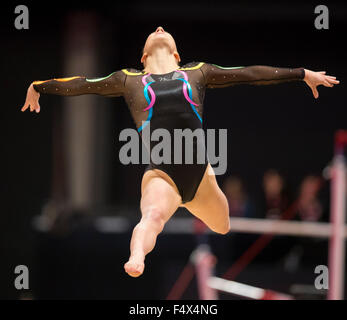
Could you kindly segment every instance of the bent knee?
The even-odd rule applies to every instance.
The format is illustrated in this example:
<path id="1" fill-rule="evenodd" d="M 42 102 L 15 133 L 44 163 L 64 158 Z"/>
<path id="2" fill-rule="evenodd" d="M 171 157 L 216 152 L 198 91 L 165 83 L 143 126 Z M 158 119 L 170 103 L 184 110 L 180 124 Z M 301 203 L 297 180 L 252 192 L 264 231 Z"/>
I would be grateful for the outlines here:
<path id="1" fill-rule="evenodd" d="M 221 213 L 220 212 L 218 226 L 214 231 L 221 234 L 225 235 L 226 234 L 230 231 L 230 222 L 229 209 L 227 201 L 225 201 L 220 209 L 219 209 Z"/>
<path id="2" fill-rule="evenodd" d="M 228 217 L 225 222 L 217 227 L 213 228 L 213 231 L 220 234 L 224 235 L 228 233 L 230 230 L 230 220 Z"/>
<path id="3" fill-rule="evenodd" d="M 163 230 L 165 223 L 164 214 L 162 210 L 156 207 L 152 207 L 150 208 L 149 208 L 143 212 L 142 220 L 149 223 L 156 228 L 158 232 L 161 232 Z"/>
<path id="4" fill-rule="evenodd" d="M 229 233 L 230 229 L 230 225 L 227 226 L 221 229 L 219 233 L 223 235 L 227 235 L 225 234 Z"/>

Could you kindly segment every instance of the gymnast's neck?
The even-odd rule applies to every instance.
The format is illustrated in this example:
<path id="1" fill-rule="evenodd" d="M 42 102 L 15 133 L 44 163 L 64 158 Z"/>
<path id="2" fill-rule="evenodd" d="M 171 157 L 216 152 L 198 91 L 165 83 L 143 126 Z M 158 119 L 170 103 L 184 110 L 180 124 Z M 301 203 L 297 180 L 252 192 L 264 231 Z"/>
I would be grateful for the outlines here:
<path id="1" fill-rule="evenodd" d="M 178 69 L 180 67 L 179 66 L 173 52 L 170 51 L 168 47 L 164 46 L 160 46 L 162 47 L 158 47 L 149 54 L 148 55 L 145 62 L 145 66 L 144 71 L 148 72 L 149 73 L 159 74 L 163 74 L 171 72 Z"/>

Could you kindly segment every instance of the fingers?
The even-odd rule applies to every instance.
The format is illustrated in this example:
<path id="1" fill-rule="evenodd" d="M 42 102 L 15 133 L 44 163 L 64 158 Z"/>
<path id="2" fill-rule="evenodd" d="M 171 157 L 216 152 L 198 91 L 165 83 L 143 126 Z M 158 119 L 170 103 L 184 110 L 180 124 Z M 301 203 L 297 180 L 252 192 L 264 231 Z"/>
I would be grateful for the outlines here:
<path id="1" fill-rule="evenodd" d="M 36 111 L 34 112 L 39 113 L 40 111 L 40 106 L 38 102 L 34 105 L 35 104 L 26 103 L 21 109 L 22 113 L 23 112 L 29 108 L 30 106 L 30 112 Z"/>
<path id="2" fill-rule="evenodd" d="M 335 77 L 327 76 L 326 75 L 325 79 L 322 84 L 327 87 L 332 87 L 336 84 L 340 84 L 339 83 L 338 79 L 337 81 Z"/>
<path id="3" fill-rule="evenodd" d="M 325 75 L 325 80 L 329 82 L 331 84 L 339 84 L 340 82 L 341 81 L 337 80 L 335 76 Z"/>
<path id="4" fill-rule="evenodd" d="M 330 83 L 335 84 L 339 84 L 340 82 L 341 81 L 331 78 L 327 78 L 327 81 Z"/>
<path id="5" fill-rule="evenodd" d="M 39 113 L 40 111 L 40 106 L 38 102 L 37 105 L 36 110 L 35 108 L 36 113 Z"/>
<path id="6" fill-rule="evenodd" d="M 320 71 L 317 73 L 324 74 L 325 76 L 326 72 L 327 71 Z"/>
<path id="7" fill-rule="evenodd" d="M 39 113 L 40 111 L 40 106 L 38 102 L 39 100 L 40 94 L 34 90 L 32 85 L 30 85 L 27 91 L 27 94 L 26 99 L 24 105 L 21 109 L 22 113 L 30 107 L 30 112 L 36 111 L 34 112 Z"/>
<path id="8" fill-rule="evenodd" d="M 38 102 L 34 102 L 36 103 L 32 104 L 30 108 L 31 112 L 35 112 L 34 111 L 37 113 L 41 112 L 40 111 L 40 106 Z"/>
<path id="9" fill-rule="evenodd" d="M 29 106 L 28 102 L 27 104 L 26 102 L 23 107 L 22 106 L 21 110 L 23 113 Z"/>
<path id="10" fill-rule="evenodd" d="M 332 87 L 335 85 L 333 84 L 328 81 L 324 81 L 323 84 L 325 87 Z"/>

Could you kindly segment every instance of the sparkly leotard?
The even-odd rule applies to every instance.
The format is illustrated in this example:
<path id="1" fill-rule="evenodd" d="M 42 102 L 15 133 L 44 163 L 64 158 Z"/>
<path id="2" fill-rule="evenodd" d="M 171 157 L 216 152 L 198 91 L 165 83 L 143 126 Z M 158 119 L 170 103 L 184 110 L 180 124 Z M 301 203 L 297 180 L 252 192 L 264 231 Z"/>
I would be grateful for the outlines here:
<path id="1" fill-rule="evenodd" d="M 246 84 L 265 85 L 303 79 L 305 75 L 304 68 L 280 68 L 265 66 L 231 67 L 227 68 L 203 62 L 191 62 L 169 73 L 163 74 L 153 74 L 129 68 L 117 71 L 106 77 L 90 79 L 80 76 L 68 78 L 53 79 L 45 81 L 34 81 L 34 87 L 37 92 L 67 96 L 74 96 L 86 94 L 96 94 L 111 97 L 123 96 L 127 104 L 138 131 L 142 135 L 148 126 L 151 133 L 156 129 L 165 128 L 172 136 L 174 129 L 193 129 L 202 128 L 203 108 L 203 102 L 206 88 L 217 88 L 240 84 Z M 175 164 L 173 160 L 170 164 L 163 163 L 157 164 L 152 161 L 147 169 L 158 169 L 167 173 L 175 183 L 180 193 L 183 203 L 191 201 L 194 197 L 204 174 L 208 163 L 207 156 L 202 163 L 194 157 L 193 163 Z M 193 154 L 196 154 L 198 149 L 204 146 L 198 141 L 194 141 Z M 149 146 L 150 152 L 158 142 L 151 141 Z M 171 158 L 174 158 L 174 146 L 171 146 Z"/>

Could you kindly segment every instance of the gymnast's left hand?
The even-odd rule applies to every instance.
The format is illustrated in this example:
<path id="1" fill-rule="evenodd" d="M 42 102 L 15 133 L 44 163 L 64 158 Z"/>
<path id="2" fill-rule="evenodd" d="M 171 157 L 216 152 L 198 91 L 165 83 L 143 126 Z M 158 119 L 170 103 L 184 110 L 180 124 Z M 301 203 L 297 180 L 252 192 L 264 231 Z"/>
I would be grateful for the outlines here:
<path id="1" fill-rule="evenodd" d="M 306 83 L 311 89 L 314 97 L 317 99 L 319 95 L 318 93 L 317 86 L 319 85 L 323 85 L 327 87 L 332 87 L 336 84 L 339 84 L 339 82 L 340 81 L 336 80 L 336 77 L 327 75 L 325 71 L 316 72 L 309 70 L 305 69 L 305 75 L 304 80 Z"/>

